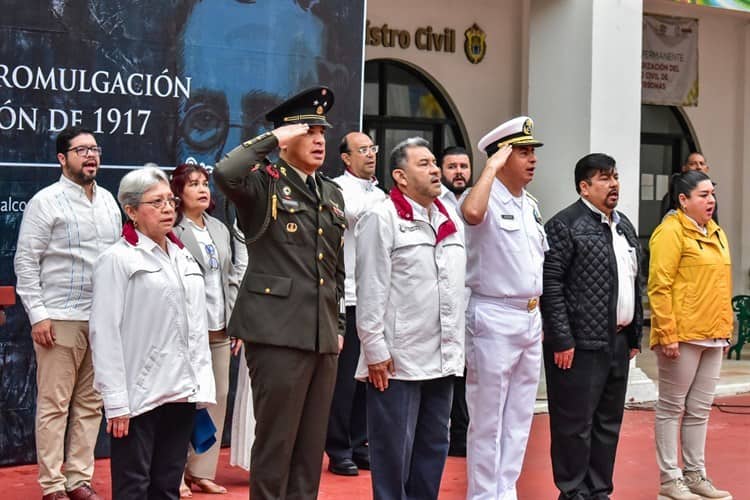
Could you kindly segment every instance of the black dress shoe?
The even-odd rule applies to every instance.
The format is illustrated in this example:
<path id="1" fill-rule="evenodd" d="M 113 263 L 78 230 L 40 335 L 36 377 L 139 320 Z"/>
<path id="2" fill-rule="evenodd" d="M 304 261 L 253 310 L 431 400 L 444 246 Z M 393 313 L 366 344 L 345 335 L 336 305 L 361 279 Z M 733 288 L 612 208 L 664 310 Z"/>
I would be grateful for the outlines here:
<path id="1" fill-rule="evenodd" d="M 337 475 L 348 476 L 357 476 L 359 472 L 356 464 L 350 459 L 343 459 L 341 460 L 331 460 L 329 463 L 328 470 L 332 473 Z"/>
<path id="2" fill-rule="evenodd" d="M 365 470 L 370 470 L 370 461 L 368 456 L 355 456 L 357 455 L 353 456 L 352 460 L 357 467 L 358 469 Z"/>

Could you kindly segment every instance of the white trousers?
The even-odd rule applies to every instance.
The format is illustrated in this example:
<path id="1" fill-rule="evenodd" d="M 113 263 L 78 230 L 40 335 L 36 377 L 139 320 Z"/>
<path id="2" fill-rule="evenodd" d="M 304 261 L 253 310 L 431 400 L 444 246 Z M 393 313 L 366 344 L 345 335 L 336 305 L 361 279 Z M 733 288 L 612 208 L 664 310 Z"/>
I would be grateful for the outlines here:
<path id="1" fill-rule="evenodd" d="M 516 485 L 521 470 L 533 415 L 541 366 L 541 318 L 538 307 L 532 312 L 497 301 L 472 298 L 467 309 L 466 333 L 467 364 L 466 395 L 470 419 L 467 437 L 467 473 L 468 485 L 467 498 L 471 500 L 517 500 Z"/>

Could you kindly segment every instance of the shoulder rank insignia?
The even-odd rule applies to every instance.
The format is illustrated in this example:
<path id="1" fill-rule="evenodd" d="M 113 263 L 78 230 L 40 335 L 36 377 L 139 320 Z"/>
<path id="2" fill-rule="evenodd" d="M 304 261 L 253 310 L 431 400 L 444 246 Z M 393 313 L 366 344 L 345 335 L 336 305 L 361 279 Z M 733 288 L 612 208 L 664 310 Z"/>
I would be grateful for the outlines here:
<path id="1" fill-rule="evenodd" d="M 271 164 L 267 165 L 266 165 L 265 169 L 266 173 L 275 179 L 279 179 L 279 172 L 275 165 L 269 165 Z"/>
<path id="2" fill-rule="evenodd" d="M 338 216 L 343 218 L 345 216 L 343 211 L 336 205 L 332 203 L 331 210 Z"/>
<path id="3" fill-rule="evenodd" d="M 536 221 L 541 225 L 542 225 L 542 219 L 540 214 L 538 210 L 536 209 L 535 208 L 533 214 L 534 216 Z"/>
<path id="4" fill-rule="evenodd" d="M 242 143 L 243 148 L 248 148 L 252 146 L 258 142 L 268 137 L 273 134 L 270 132 L 265 132 L 265 133 L 246 141 Z"/>

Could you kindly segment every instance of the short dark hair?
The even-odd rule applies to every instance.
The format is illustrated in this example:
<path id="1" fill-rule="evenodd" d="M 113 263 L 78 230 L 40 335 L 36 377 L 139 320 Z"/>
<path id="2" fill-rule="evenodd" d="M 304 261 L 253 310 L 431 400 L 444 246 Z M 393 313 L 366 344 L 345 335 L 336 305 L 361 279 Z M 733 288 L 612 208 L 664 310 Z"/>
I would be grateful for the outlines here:
<path id="1" fill-rule="evenodd" d="M 421 137 L 410 137 L 397 144 L 392 150 L 390 156 L 390 168 L 391 172 L 397 169 L 403 168 L 403 164 L 406 162 L 407 156 L 407 150 L 416 147 L 425 147 L 429 149 L 430 143 L 425 139 Z"/>
<path id="2" fill-rule="evenodd" d="M 339 154 L 348 153 L 350 152 L 347 136 L 348 138 L 348 133 L 342 137 L 342 138 L 339 145 Z"/>
<path id="3" fill-rule="evenodd" d="M 701 151 L 697 150 L 696 151 L 692 151 L 688 153 L 684 160 L 682 166 L 687 165 L 688 162 L 691 156 L 695 154 L 701 155 L 705 160 L 705 157 Z"/>
<path id="4" fill-rule="evenodd" d="M 580 195 L 580 182 L 585 181 L 590 185 L 593 176 L 600 172 L 610 172 L 616 168 L 616 162 L 612 157 L 603 153 L 592 153 L 583 157 L 576 163 L 574 176 L 576 192 Z"/>
<path id="5" fill-rule="evenodd" d="M 208 182 L 210 178 L 210 174 L 204 167 L 198 164 L 188 163 L 183 163 L 176 167 L 170 176 L 170 187 L 174 196 L 178 198 L 182 198 L 184 189 L 192 173 L 198 173 L 204 176 Z M 177 214 L 176 224 L 182 220 L 184 207 L 179 203 L 176 208 Z M 215 202 L 212 195 L 208 209 L 205 211 L 210 214 L 215 207 Z"/>
<path id="6" fill-rule="evenodd" d="M 711 179 L 708 175 L 698 170 L 694 170 L 672 175 L 669 189 L 671 204 L 670 208 L 675 209 L 679 206 L 679 195 L 682 194 L 689 198 L 692 191 L 696 188 L 699 183 Z"/>
<path id="7" fill-rule="evenodd" d="M 443 161 L 446 156 L 453 155 L 468 155 L 467 151 L 464 147 L 460 146 L 451 146 L 444 149 L 441 153 L 438 161 L 438 165 L 439 165 L 441 169 L 443 165 Z"/>
<path id="8" fill-rule="evenodd" d="M 95 136 L 94 132 L 89 129 L 81 127 L 68 127 L 61 131 L 56 138 L 56 152 L 60 154 L 66 154 L 70 148 L 71 140 L 80 135 L 85 134 Z"/>

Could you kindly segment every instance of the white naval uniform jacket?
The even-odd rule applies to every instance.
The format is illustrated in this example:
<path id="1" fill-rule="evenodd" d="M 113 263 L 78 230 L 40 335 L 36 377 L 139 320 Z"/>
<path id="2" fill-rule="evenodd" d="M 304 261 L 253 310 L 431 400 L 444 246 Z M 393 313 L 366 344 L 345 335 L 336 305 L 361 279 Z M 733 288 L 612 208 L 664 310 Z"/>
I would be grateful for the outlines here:
<path id="1" fill-rule="evenodd" d="M 466 254 L 463 239 L 463 225 L 455 222 L 457 215 L 437 200 L 431 207 L 429 218 L 427 210 L 404 196 L 394 187 L 390 197 L 362 216 L 356 227 L 357 328 L 361 343 L 361 352 L 355 378 L 366 381 L 369 365 L 393 359 L 395 371 L 394 379 L 409 381 L 426 380 L 452 375 L 462 375 L 464 368 L 464 287 Z"/>
<path id="2" fill-rule="evenodd" d="M 206 307 L 203 275 L 196 261 L 187 250 L 168 240 L 167 245 L 172 266 L 155 254 L 156 243 L 139 232 L 135 245 L 122 238 L 99 257 L 94 268 L 94 290 L 90 324 L 90 338 L 95 376 L 94 387 L 102 394 L 106 418 L 128 415 L 133 418 L 166 403 L 182 401 L 215 405 L 215 389 L 207 331 Z"/>

